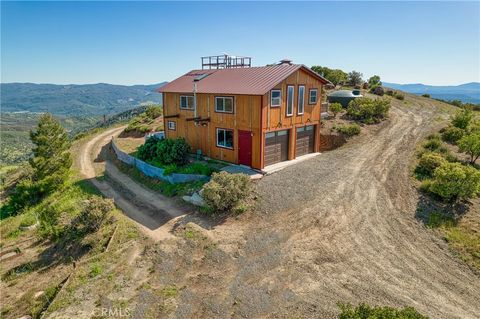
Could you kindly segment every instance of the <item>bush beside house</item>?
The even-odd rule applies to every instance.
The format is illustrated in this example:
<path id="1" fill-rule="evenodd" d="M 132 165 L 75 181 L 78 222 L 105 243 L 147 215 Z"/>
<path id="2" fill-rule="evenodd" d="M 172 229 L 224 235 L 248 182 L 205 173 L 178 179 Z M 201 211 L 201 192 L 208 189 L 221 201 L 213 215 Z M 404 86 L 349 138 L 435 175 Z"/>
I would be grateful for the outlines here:
<path id="1" fill-rule="evenodd" d="M 214 213 L 224 213 L 236 210 L 240 210 L 242 204 L 245 204 L 245 202 L 250 195 L 252 190 L 251 181 L 248 175 L 242 174 L 232 174 L 225 172 L 221 172 L 219 173 L 213 173 L 211 180 L 203 186 L 202 196 L 205 202 L 212 211 Z"/>

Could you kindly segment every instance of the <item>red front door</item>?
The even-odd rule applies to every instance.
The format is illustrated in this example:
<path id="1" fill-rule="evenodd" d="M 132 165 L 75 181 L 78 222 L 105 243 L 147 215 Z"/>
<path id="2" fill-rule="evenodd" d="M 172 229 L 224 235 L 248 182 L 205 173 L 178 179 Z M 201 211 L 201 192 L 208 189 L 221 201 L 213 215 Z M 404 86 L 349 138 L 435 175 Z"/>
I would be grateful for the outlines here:
<path id="1" fill-rule="evenodd" d="M 238 133 L 238 143 L 239 147 L 238 152 L 238 160 L 239 164 L 242 164 L 247 166 L 251 166 L 252 162 L 252 136 L 250 131 L 243 131 L 239 130 Z"/>

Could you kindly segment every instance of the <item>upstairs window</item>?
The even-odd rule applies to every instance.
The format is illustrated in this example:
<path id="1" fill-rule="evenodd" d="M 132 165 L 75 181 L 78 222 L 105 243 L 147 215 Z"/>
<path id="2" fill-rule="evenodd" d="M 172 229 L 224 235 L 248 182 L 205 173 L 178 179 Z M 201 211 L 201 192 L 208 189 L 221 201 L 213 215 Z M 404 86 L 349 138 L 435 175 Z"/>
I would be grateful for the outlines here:
<path id="1" fill-rule="evenodd" d="M 233 133 L 234 135 L 233 130 L 230 130 L 217 128 L 216 131 L 216 145 L 219 147 L 233 149 L 233 138 L 234 140 Z"/>
<path id="2" fill-rule="evenodd" d="M 234 112 L 233 105 L 233 97 L 216 97 L 215 100 L 215 110 L 216 112 L 227 113 L 232 113 Z"/>
<path id="3" fill-rule="evenodd" d="M 180 109 L 193 110 L 194 106 L 194 100 L 193 96 L 180 96 Z"/>
<path id="4" fill-rule="evenodd" d="M 294 99 L 294 86 L 287 86 L 287 103 L 286 112 L 286 116 L 291 116 L 293 115 Z"/>
<path id="5" fill-rule="evenodd" d="M 316 89 L 310 89 L 309 94 L 309 104 L 316 104 L 318 99 L 318 90 Z"/>
<path id="6" fill-rule="evenodd" d="M 298 114 L 300 115 L 304 113 L 304 102 L 305 96 L 304 98 L 305 92 L 305 86 L 299 86 L 298 89 Z"/>
<path id="7" fill-rule="evenodd" d="M 270 106 L 273 107 L 279 107 L 281 104 L 281 90 L 271 90 L 271 101 Z"/>

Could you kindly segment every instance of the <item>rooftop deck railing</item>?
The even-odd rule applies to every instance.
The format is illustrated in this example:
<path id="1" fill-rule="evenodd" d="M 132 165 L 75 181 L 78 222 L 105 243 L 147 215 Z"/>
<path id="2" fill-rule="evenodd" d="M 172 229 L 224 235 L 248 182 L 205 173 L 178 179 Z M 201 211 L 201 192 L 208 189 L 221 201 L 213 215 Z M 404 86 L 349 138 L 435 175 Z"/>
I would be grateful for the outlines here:
<path id="1" fill-rule="evenodd" d="M 202 65 L 202 69 L 215 69 L 234 68 L 238 68 L 251 67 L 251 57 L 238 56 L 222 55 L 212 56 L 201 57 Z"/>

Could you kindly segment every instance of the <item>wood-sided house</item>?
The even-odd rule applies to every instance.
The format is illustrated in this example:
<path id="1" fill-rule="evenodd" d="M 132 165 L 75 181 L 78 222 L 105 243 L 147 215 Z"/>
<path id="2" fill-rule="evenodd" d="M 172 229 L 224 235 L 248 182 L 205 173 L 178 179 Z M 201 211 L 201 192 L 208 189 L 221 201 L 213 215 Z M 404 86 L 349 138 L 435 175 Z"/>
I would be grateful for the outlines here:
<path id="1" fill-rule="evenodd" d="M 193 151 L 212 158 L 261 169 L 275 163 L 292 159 L 305 154 L 319 151 L 320 140 L 321 98 L 322 86 L 329 82 L 304 65 L 291 64 L 289 60 L 276 65 L 261 67 L 230 68 L 199 70 L 191 71 L 162 87 L 158 90 L 163 94 L 165 134 L 167 138 L 183 137 L 191 146 Z"/>

